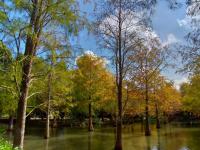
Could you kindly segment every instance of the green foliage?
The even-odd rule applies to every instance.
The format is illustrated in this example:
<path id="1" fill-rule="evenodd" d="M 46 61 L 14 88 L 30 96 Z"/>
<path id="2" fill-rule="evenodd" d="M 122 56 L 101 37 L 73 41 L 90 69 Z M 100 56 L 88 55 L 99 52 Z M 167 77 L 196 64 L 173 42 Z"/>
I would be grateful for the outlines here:
<path id="1" fill-rule="evenodd" d="M 0 150 L 18 150 L 20 149 L 16 148 L 13 149 L 12 144 L 4 139 L 5 138 L 0 137 Z"/>
<path id="2" fill-rule="evenodd" d="M 4 128 L 0 128 L 0 150 L 13 150 L 12 145 L 11 143 L 5 140 L 2 136 L 5 131 L 5 129 Z M 13 149 L 16 150 L 20 150 L 17 148 Z"/>
<path id="3" fill-rule="evenodd" d="M 13 150 L 12 147 L 12 145 L 8 142 L 2 138 L 0 138 L 0 150 Z"/>
<path id="4" fill-rule="evenodd" d="M 77 106 L 75 107 L 76 111 L 77 111 L 85 116 L 84 112 L 88 113 L 88 106 L 90 102 L 93 106 L 91 107 L 94 109 L 106 109 L 110 111 L 112 111 L 114 105 L 113 104 L 113 100 L 115 99 L 114 92 L 114 80 L 112 75 L 107 71 L 106 67 L 105 60 L 93 54 L 84 54 L 78 58 L 76 62 L 78 67 L 74 72 L 73 83 L 73 99 L 76 104 L 77 102 Z M 110 109 L 111 104 L 112 105 L 112 109 Z"/>
<path id="5" fill-rule="evenodd" d="M 20 60 L 14 60 L 12 56 L 11 52 L 1 41 L 0 45 L 1 49 L 0 54 L 0 83 L 1 81 L 0 90 L 0 102 L 1 112 L 2 114 L 6 114 L 13 115 L 15 112 L 17 105 L 17 101 L 19 94 L 19 87 L 18 83 L 20 82 L 20 71 L 21 67 Z"/>
<path id="6" fill-rule="evenodd" d="M 199 114 L 200 110 L 200 100 L 199 102 L 200 96 L 200 83 L 199 85 L 200 80 L 200 76 L 199 74 L 195 74 L 197 75 L 192 76 L 189 82 L 190 83 L 186 83 L 182 84 L 181 89 L 181 91 L 183 99 L 182 98 L 183 105 L 183 109 L 186 111 L 192 112 L 198 114 Z"/>
<path id="7" fill-rule="evenodd" d="M 72 100 L 70 93 L 71 93 L 72 82 L 71 80 L 72 72 L 66 68 L 66 63 L 62 59 L 58 60 L 56 59 L 55 58 L 53 67 L 46 61 L 42 58 L 35 58 L 34 60 L 32 74 L 34 77 L 31 86 L 29 94 L 30 96 L 28 100 L 28 106 L 31 106 L 31 109 L 28 109 L 28 112 L 31 112 L 33 108 L 39 108 L 43 110 L 45 113 L 46 109 L 48 96 L 48 84 L 49 80 L 48 77 L 49 73 L 52 73 L 51 86 L 51 101 L 50 99 L 51 107 L 51 115 L 58 117 L 56 116 L 58 116 L 60 112 L 68 113 L 69 112 L 71 107 L 73 107 Z"/>

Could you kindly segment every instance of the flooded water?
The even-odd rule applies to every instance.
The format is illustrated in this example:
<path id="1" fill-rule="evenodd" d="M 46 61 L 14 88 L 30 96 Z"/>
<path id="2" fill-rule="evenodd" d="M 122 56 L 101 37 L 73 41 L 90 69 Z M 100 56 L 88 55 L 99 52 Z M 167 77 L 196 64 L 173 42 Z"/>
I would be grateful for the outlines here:
<path id="1" fill-rule="evenodd" d="M 48 140 L 43 140 L 43 129 L 37 128 L 31 128 L 26 131 L 25 142 L 25 150 L 113 150 L 115 141 L 115 128 L 105 128 L 97 129 L 92 133 L 88 133 L 86 129 L 73 129 L 69 128 L 55 129 L 50 132 L 52 137 Z M 140 125 L 133 125 L 123 129 L 123 150 L 200 150 L 200 127 L 188 127 L 167 125 L 158 131 L 152 127 L 152 136 L 148 137 L 145 137 Z"/>

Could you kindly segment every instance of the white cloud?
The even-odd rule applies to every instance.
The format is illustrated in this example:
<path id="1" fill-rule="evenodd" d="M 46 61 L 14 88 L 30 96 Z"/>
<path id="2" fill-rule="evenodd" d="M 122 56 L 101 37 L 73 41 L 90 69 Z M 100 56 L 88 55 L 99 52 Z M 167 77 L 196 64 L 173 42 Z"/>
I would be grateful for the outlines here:
<path id="1" fill-rule="evenodd" d="M 77 56 L 75 60 L 75 65 L 77 65 L 77 60 L 82 56 L 86 54 L 86 55 L 90 55 L 91 57 L 95 59 L 96 58 L 101 57 L 99 56 L 92 51 L 90 50 L 88 50 L 84 52 L 84 54 Z M 111 63 L 110 62 L 108 59 L 104 58 L 102 58 L 102 60 L 105 66 Z"/>
<path id="2" fill-rule="evenodd" d="M 190 18 L 188 17 L 183 18 L 185 19 L 177 19 L 177 22 L 180 27 L 187 27 L 188 29 L 190 22 Z"/>
<path id="3" fill-rule="evenodd" d="M 180 40 L 176 38 L 177 37 L 173 34 L 171 33 L 167 35 L 167 39 L 163 42 L 163 46 L 169 45 L 180 42 Z"/>
<path id="4" fill-rule="evenodd" d="M 84 52 L 84 54 L 93 55 L 91 56 L 96 56 L 96 54 L 94 54 L 94 52 L 90 50 L 88 50 Z"/>
<path id="5" fill-rule="evenodd" d="M 123 11 L 122 14 L 122 18 L 124 19 L 122 25 L 122 35 L 121 35 L 125 40 L 128 33 L 133 37 L 129 39 L 126 40 L 127 45 L 133 43 L 134 40 L 132 39 L 134 37 L 138 37 L 144 39 L 143 45 L 149 46 L 152 42 L 152 41 L 156 39 L 159 40 L 159 38 L 155 31 L 154 31 L 150 28 L 146 27 L 146 25 L 142 23 L 142 19 L 144 18 L 145 12 L 143 11 L 135 13 L 136 12 L 130 11 Z M 108 39 L 108 40 L 112 37 L 113 37 L 117 36 L 118 30 L 118 20 L 117 16 L 113 15 L 110 15 L 102 21 L 102 22 L 99 26 L 99 28 L 104 35 L 104 39 Z M 116 13 L 118 14 L 117 11 Z M 108 46 L 109 48 L 109 43 Z M 136 35 L 134 36 L 132 35 Z"/>
<path id="6" fill-rule="evenodd" d="M 190 15 L 186 15 L 185 18 L 181 19 L 177 19 L 177 22 L 179 26 L 189 30 L 192 29 L 198 28 L 199 26 L 200 19 L 200 15 L 198 14 L 197 15 L 193 15 L 193 16 Z"/>
<path id="7" fill-rule="evenodd" d="M 187 83 L 188 82 L 188 78 L 186 77 L 182 77 L 184 78 L 174 80 L 174 84 L 176 89 L 179 90 L 180 90 L 180 87 L 182 83 Z"/>

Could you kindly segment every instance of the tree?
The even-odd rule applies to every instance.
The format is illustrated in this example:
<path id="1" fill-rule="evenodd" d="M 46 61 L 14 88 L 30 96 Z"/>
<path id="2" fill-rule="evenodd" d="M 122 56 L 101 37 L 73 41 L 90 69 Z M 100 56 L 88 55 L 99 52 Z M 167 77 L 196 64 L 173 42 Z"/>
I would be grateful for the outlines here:
<path id="1" fill-rule="evenodd" d="M 154 98 L 156 111 L 155 112 L 157 123 L 157 128 L 161 127 L 160 126 L 160 120 L 162 115 L 161 114 L 165 115 L 164 121 L 166 122 L 167 116 L 172 115 L 175 113 L 179 112 L 181 108 L 181 97 L 180 93 L 175 87 L 173 83 L 173 82 L 166 80 L 165 77 L 161 76 L 158 76 L 156 82 L 157 83 L 154 83 L 155 88 L 154 95 L 155 93 Z"/>
<path id="2" fill-rule="evenodd" d="M 18 103 L 17 115 L 17 119 L 15 129 L 13 147 L 23 148 L 23 146 L 25 127 L 26 109 L 28 93 L 29 88 L 31 79 L 31 72 L 33 60 L 34 56 L 35 57 L 42 42 L 45 37 L 46 33 L 56 34 L 60 32 L 55 32 L 55 31 L 72 32 L 76 30 L 77 16 L 77 11 L 75 11 L 76 7 L 74 1 L 70 0 L 68 1 L 64 0 L 58 1 L 47 1 L 37 0 L 31 1 L 18 0 L 14 1 L 9 1 L 3 2 L 3 9 L 7 16 L 7 20 L 6 20 L 5 24 L 19 24 L 20 30 L 16 31 L 19 35 L 17 39 L 18 42 L 25 39 L 25 46 L 23 62 L 22 69 L 22 78 L 20 86 L 20 97 Z M 17 16 L 12 14 L 20 14 Z M 54 32 L 49 32 L 51 30 Z"/>
<path id="3" fill-rule="evenodd" d="M 182 56 L 183 69 L 181 69 L 181 71 L 188 72 L 195 72 L 199 73 L 200 71 L 199 67 L 200 65 L 200 60 L 199 62 L 200 56 L 200 43 L 199 32 L 200 34 L 199 21 L 200 21 L 198 17 L 197 17 L 199 14 L 199 9 L 200 3 L 199 1 L 191 0 L 187 0 L 186 3 L 187 7 L 186 14 L 187 19 L 187 23 L 190 27 L 189 33 L 185 36 L 185 38 L 187 42 L 185 43 L 181 43 L 181 48 L 180 52 Z"/>
<path id="4" fill-rule="evenodd" d="M 103 48 L 111 51 L 114 64 L 116 81 L 117 93 L 118 111 L 116 127 L 116 139 L 115 150 L 121 150 L 122 148 L 122 95 L 123 95 L 122 91 L 123 79 L 125 79 L 129 65 L 128 57 L 131 49 L 133 50 L 135 45 L 138 41 L 137 34 L 138 26 L 145 20 L 149 17 L 151 6 L 155 4 L 155 0 L 144 1 L 122 0 L 109 0 L 107 1 L 103 1 L 103 4 L 99 4 L 99 6 L 103 6 L 98 10 L 103 10 L 97 14 L 97 19 L 96 23 L 97 25 L 96 32 L 98 36 L 100 44 Z"/>
<path id="5" fill-rule="evenodd" d="M 141 43 L 140 43 L 135 47 L 134 52 L 128 59 L 132 62 L 131 66 L 132 68 L 128 71 L 130 72 L 131 80 L 143 91 L 145 102 L 145 133 L 146 137 L 151 135 L 149 123 L 149 106 L 150 94 L 153 90 L 153 84 L 155 80 L 156 75 L 165 67 L 168 65 L 167 60 L 169 54 L 165 46 L 163 48 L 163 46 L 160 41 L 158 36 L 150 29 L 146 28 L 146 34 L 142 35 L 141 36 Z"/>
<path id="6" fill-rule="evenodd" d="M 200 77 L 197 73 L 196 75 L 193 75 L 190 79 L 188 83 L 186 83 L 182 84 L 181 89 L 182 96 L 183 110 L 185 111 L 192 112 L 194 114 L 199 114 L 199 98 L 200 94 L 199 91 L 200 87 L 199 85 Z"/>
<path id="7" fill-rule="evenodd" d="M 93 131 L 92 116 L 92 109 L 93 111 L 96 106 L 97 109 L 98 105 L 100 105 L 101 101 L 106 101 L 108 95 L 106 95 L 106 91 L 104 91 L 109 89 L 105 88 L 110 86 L 110 82 L 112 82 L 112 77 L 109 73 L 106 68 L 106 61 L 100 57 L 99 57 L 92 53 L 87 53 L 77 58 L 76 62 L 78 67 L 75 71 L 74 76 L 73 82 L 74 80 L 74 89 L 73 91 L 74 95 L 74 99 L 80 104 L 82 105 L 78 105 L 83 108 L 85 104 L 88 108 L 88 131 Z"/>
<path id="8" fill-rule="evenodd" d="M 33 64 L 32 74 L 33 74 L 38 77 L 32 81 L 32 86 L 30 87 L 30 91 L 31 97 L 29 97 L 28 105 L 31 109 L 27 109 L 28 115 L 26 116 L 31 115 L 31 113 L 35 111 L 33 110 L 39 109 L 46 113 L 46 126 L 44 134 L 44 136 L 46 139 L 50 137 L 49 129 L 50 125 L 50 120 L 53 116 L 54 120 L 53 125 L 55 128 L 56 122 L 56 118 L 57 120 L 62 112 L 64 114 L 69 113 L 70 107 L 72 107 L 71 89 L 72 85 L 71 76 L 72 76 L 71 72 L 67 67 L 67 63 L 65 62 L 65 58 L 63 53 L 56 53 L 59 51 L 49 51 L 46 59 L 42 58 L 40 58 L 34 59 Z M 68 58 L 67 55 L 66 58 Z"/>
<path id="9" fill-rule="evenodd" d="M 20 72 L 19 70 L 21 69 L 20 56 L 15 60 L 14 59 L 11 53 L 10 49 L 7 48 L 3 42 L 1 42 L 0 55 L 0 75 L 1 75 L 0 79 L 1 83 L 0 90 L 2 91 L 0 95 L 1 99 L 0 97 L 1 105 L 2 109 L 1 109 L 3 114 L 7 115 L 8 113 L 9 117 L 8 131 L 12 131 L 13 129 L 13 122 L 14 116 L 16 112 L 17 103 L 16 99 L 20 98 L 19 97 L 19 83 L 21 79 L 20 76 Z"/>

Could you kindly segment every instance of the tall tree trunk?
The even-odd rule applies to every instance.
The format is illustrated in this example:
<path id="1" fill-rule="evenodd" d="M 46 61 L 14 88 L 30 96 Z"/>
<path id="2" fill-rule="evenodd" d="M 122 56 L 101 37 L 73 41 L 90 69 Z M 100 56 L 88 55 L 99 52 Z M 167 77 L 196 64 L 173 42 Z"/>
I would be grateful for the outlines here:
<path id="1" fill-rule="evenodd" d="M 10 114 L 8 126 L 7 132 L 8 131 L 10 131 L 8 132 L 13 131 L 13 129 L 14 117 L 11 115 Z"/>
<path id="2" fill-rule="evenodd" d="M 35 56 L 38 43 L 42 29 L 43 22 L 41 22 L 41 18 L 42 12 L 41 14 L 41 9 L 43 6 L 43 1 L 35 0 L 31 3 L 32 8 L 30 12 L 30 16 L 29 29 L 30 33 L 28 35 L 27 33 L 26 42 L 22 70 L 22 77 L 20 89 L 20 95 L 18 103 L 17 114 L 13 144 L 13 148 L 18 147 L 23 150 L 24 136 L 25 131 L 26 111 L 27 101 L 29 86 L 30 82 L 32 65 L 33 61 L 33 57 Z"/>
<path id="3" fill-rule="evenodd" d="M 146 80 L 145 78 L 146 82 L 145 93 L 145 102 L 146 100 L 145 106 L 146 104 L 145 109 L 145 136 L 150 136 L 151 135 L 149 121 L 149 102 L 148 87 L 148 80 L 146 76 Z"/>
<path id="4" fill-rule="evenodd" d="M 27 58 L 25 59 L 22 70 L 23 73 L 22 78 L 20 92 L 21 94 L 18 103 L 17 115 L 15 129 L 13 145 L 14 149 L 16 147 L 20 147 L 18 148 L 23 149 L 24 137 L 25 129 L 26 113 L 27 99 L 29 87 L 30 80 L 30 76 L 32 65 L 32 58 L 30 56 L 26 56 L 30 58 Z M 27 43 L 27 47 L 29 46 Z"/>
<path id="5" fill-rule="evenodd" d="M 141 115 L 141 132 L 144 132 L 144 122 L 143 115 Z"/>
<path id="6" fill-rule="evenodd" d="M 17 115 L 15 128 L 13 144 L 13 148 L 18 147 L 21 149 L 23 149 L 24 137 L 25 130 L 26 112 L 27 101 L 29 86 L 31 77 L 31 72 L 33 60 L 33 58 L 35 55 L 38 42 L 40 35 L 41 32 L 39 18 L 40 20 L 40 14 L 38 14 L 38 0 L 34 0 L 36 1 L 33 1 L 33 8 L 31 13 L 30 24 L 29 22 L 30 28 L 31 32 L 32 30 L 32 35 L 30 34 L 27 35 L 25 48 L 23 64 L 22 69 L 22 77 L 20 89 L 20 95 L 18 103 L 17 111 Z"/>
<path id="7" fill-rule="evenodd" d="M 122 90 L 123 72 L 123 68 L 124 62 L 123 64 L 122 47 L 122 14 L 122 0 L 120 0 L 119 3 L 119 12 L 118 17 L 119 21 L 118 26 L 118 39 L 117 44 L 118 42 L 117 49 L 118 47 L 116 54 L 116 76 L 117 90 L 118 108 L 118 112 L 116 126 L 116 139 L 115 150 L 122 150 Z"/>
<path id="8" fill-rule="evenodd" d="M 49 128 L 50 126 L 50 107 L 51 93 L 51 80 L 52 76 L 51 71 L 48 76 L 48 94 L 47 109 L 46 124 L 45 139 L 48 139 L 50 136 Z"/>
<path id="9" fill-rule="evenodd" d="M 160 124 L 159 113 L 158 109 L 158 105 L 157 102 L 155 107 L 156 109 L 156 128 L 159 129 L 161 128 Z"/>
<path id="10" fill-rule="evenodd" d="M 88 106 L 89 110 L 89 114 L 88 125 L 88 131 L 94 131 L 92 119 L 92 106 L 90 102 L 89 104 L 89 108 Z"/>
<path id="11" fill-rule="evenodd" d="M 116 131 L 116 139 L 115 150 L 122 150 L 122 85 L 120 85 L 120 87 L 118 89 L 118 114 L 117 118 Z"/>

